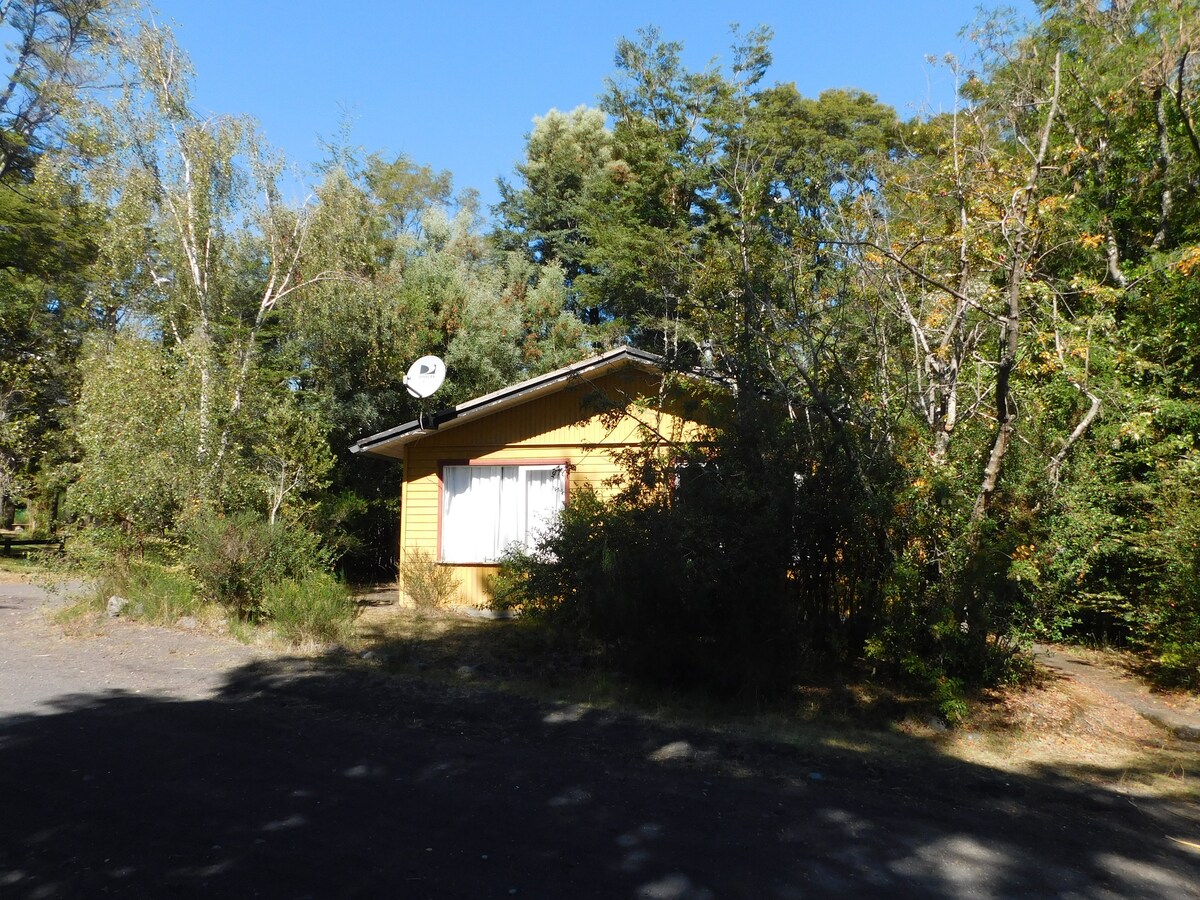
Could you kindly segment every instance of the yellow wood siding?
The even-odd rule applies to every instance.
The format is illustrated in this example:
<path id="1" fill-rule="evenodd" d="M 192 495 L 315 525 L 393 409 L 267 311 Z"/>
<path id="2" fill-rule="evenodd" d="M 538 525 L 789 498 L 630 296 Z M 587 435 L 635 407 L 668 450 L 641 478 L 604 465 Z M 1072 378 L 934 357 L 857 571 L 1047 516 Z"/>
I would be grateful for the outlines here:
<path id="1" fill-rule="evenodd" d="M 680 395 L 665 405 L 671 413 L 635 403 L 638 397 L 658 398 L 660 378 L 631 367 L 562 390 L 463 425 L 431 433 L 405 447 L 400 540 L 401 559 L 420 552 L 435 560 L 439 552 L 440 485 L 438 472 L 442 463 L 460 461 L 507 463 L 562 460 L 568 462 L 568 492 L 588 483 L 602 496 L 610 490 L 606 482 L 621 473 L 613 452 L 636 445 L 657 434 L 664 443 L 698 439 L 701 434 L 693 404 Z M 458 582 L 459 604 L 485 608 L 491 601 L 486 582 L 498 569 L 491 565 L 452 565 Z M 612 413 L 611 407 L 630 408 L 629 414 Z M 401 600 L 408 600 L 401 582 Z"/>

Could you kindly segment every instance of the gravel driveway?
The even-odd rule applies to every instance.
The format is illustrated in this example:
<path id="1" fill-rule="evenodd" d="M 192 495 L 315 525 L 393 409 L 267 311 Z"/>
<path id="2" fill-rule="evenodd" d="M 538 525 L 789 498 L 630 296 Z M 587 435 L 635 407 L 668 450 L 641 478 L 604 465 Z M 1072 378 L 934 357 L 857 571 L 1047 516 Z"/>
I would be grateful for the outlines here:
<path id="1" fill-rule="evenodd" d="M 201 634 L 166 629 L 124 621 L 108 623 L 102 634 L 88 639 L 68 638 L 49 616 L 85 587 L 80 581 L 65 581 L 49 589 L 28 582 L 0 583 L 0 716 L 45 712 L 64 697 L 117 691 L 181 699 L 199 699 L 213 696 L 225 682 L 228 673 L 259 658 L 254 651 L 238 643 Z"/>
<path id="2" fill-rule="evenodd" d="M 68 639 L 46 621 L 42 609 L 59 601 L 28 585 L 0 584 L 0 896 L 18 898 L 122 896 L 536 898 L 1071 897 L 1200 897 L 1200 822 L 1195 809 L 1087 786 L 1058 771 L 1022 778 L 919 752 L 896 754 L 894 742 L 804 750 L 729 740 L 576 705 L 543 703 L 468 686 L 382 676 L 366 669 L 261 655 L 232 642 L 118 622 L 100 636 Z"/>

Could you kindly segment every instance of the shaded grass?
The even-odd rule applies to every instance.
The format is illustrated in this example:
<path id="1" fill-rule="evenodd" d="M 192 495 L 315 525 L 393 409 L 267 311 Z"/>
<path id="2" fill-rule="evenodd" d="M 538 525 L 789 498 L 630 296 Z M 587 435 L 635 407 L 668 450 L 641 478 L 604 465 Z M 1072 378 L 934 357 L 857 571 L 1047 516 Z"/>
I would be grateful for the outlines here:
<path id="1" fill-rule="evenodd" d="M 950 758 L 1014 774 L 1052 773 L 1130 794 L 1200 798 L 1200 746 L 1168 739 L 1161 730 L 1128 709 L 1118 715 L 1104 699 L 1041 673 L 1024 683 L 967 698 L 965 716 L 959 728 L 947 728 L 934 699 L 868 678 L 811 680 L 782 698 L 718 700 L 697 692 L 643 686 L 605 669 L 597 649 L 581 643 L 571 644 L 531 621 L 489 621 L 450 613 L 383 607 L 365 610 L 358 635 L 374 662 L 391 672 L 451 682 L 469 682 L 582 709 L 619 709 L 663 723 L 703 729 L 718 736 L 810 749 L 825 748 L 859 758 L 879 754 L 914 761 Z"/>
<path id="2" fill-rule="evenodd" d="M 541 623 L 524 619 L 502 620 L 475 619 L 451 612 L 386 607 L 366 610 L 360 622 L 359 639 L 391 671 L 477 681 L 540 695 L 549 694 L 598 705 L 626 704 L 664 715 L 677 714 L 691 718 L 755 716 L 781 716 L 793 721 L 885 726 L 903 717 L 930 711 L 928 700 L 882 684 L 831 679 L 798 685 L 785 697 L 768 699 L 750 695 L 723 699 L 706 693 L 644 684 L 606 667 L 599 647 L 585 641 L 569 640 Z"/>
<path id="3" fill-rule="evenodd" d="M 901 745 L 914 746 L 891 731 L 893 725 L 905 717 L 928 713 L 928 700 L 883 685 L 834 681 L 797 686 L 789 695 L 765 700 L 757 697 L 717 698 L 703 692 L 646 685 L 605 667 L 598 647 L 582 642 L 568 642 L 541 624 L 527 620 L 494 621 L 469 618 L 453 613 L 390 608 L 367 609 L 360 621 L 359 640 L 381 666 L 394 673 L 455 682 L 471 682 L 543 700 L 602 709 L 619 709 L 664 723 L 703 728 L 734 736 L 805 746 L 834 740 L 857 746 L 884 744 L 898 753 Z"/>

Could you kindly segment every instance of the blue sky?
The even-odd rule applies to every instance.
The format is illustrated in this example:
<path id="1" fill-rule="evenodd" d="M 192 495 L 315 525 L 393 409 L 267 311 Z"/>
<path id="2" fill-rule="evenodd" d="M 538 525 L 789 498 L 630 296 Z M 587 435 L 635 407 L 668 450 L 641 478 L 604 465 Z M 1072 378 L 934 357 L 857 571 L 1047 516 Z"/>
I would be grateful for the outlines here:
<path id="1" fill-rule="evenodd" d="M 664 38 L 683 42 L 687 65 L 699 69 L 714 57 L 727 59 L 731 22 L 748 29 L 766 23 L 776 32 L 768 82 L 794 82 L 802 93 L 813 96 L 830 87 L 857 87 L 874 93 L 905 115 L 948 108 L 953 94 L 947 70 L 929 65 L 925 56 L 954 53 L 967 60 L 971 49 L 957 34 L 977 17 L 976 3 L 965 0 L 844 0 L 840 5 L 812 0 L 672 3 L 655 0 L 611 0 L 606 3 L 536 0 L 515 4 L 452 0 L 335 2 L 304 0 L 158 0 L 161 19 L 174 23 L 179 41 L 196 65 L 196 106 L 206 112 L 251 114 L 261 122 L 267 138 L 305 171 L 321 158 L 320 138 L 336 138 L 345 113 L 352 123 L 351 143 L 391 156 L 403 151 L 416 161 L 452 171 L 456 188 L 476 187 L 487 205 L 496 201 L 495 178 L 512 173 L 535 114 L 594 103 L 612 69 L 616 40 L 650 24 L 659 27 Z M 1031 16 L 1033 6 L 1025 0 L 1017 8 Z"/>

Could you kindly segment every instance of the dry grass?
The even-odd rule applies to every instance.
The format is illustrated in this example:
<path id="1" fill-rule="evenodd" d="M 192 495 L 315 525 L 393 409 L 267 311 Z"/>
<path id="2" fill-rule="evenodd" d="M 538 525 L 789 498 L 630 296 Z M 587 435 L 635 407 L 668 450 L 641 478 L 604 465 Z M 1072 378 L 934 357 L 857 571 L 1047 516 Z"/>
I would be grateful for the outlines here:
<path id="1" fill-rule="evenodd" d="M 89 599 L 79 601 L 57 610 L 50 615 L 50 620 L 60 627 L 64 636 L 71 638 L 91 638 L 100 636 L 106 633 L 110 622 L 104 611 L 99 608 Z"/>
<path id="2" fill-rule="evenodd" d="M 1050 674 L 1034 685 L 991 692 L 974 703 L 969 723 L 963 728 L 933 734 L 910 721 L 903 724 L 908 733 L 928 739 L 943 753 L 963 761 L 1008 772 L 1032 775 L 1053 774 L 1102 785 L 1132 794 L 1200 799 L 1200 744 L 1176 739 L 1128 706 L 1087 685 Z"/>
<path id="3" fill-rule="evenodd" d="M 436 609 L 409 609 L 392 606 L 367 606 L 362 611 L 358 624 L 358 644 L 379 656 L 390 669 L 476 680 L 484 680 L 498 687 L 518 687 L 525 690 L 581 683 L 585 672 L 585 661 L 579 654 L 564 650 L 551 642 L 545 634 L 520 622 L 476 619 L 459 612 Z"/>

